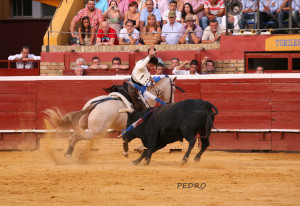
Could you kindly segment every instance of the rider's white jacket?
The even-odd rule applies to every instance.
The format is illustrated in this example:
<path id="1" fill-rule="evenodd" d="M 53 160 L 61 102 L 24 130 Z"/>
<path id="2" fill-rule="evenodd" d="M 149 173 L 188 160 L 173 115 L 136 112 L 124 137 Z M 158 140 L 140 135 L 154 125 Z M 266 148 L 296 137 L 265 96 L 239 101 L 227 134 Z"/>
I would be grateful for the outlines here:
<path id="1" fill-rule="evenodd" d="M 143 85 L 147 85 L 150 80 L 151 75 L 146 66 L 150 60 L 150 58 L 148 55 L 146 58 L 141 60 L 137 62 L 132 72 L 132 76 L 133 80 Z"/>

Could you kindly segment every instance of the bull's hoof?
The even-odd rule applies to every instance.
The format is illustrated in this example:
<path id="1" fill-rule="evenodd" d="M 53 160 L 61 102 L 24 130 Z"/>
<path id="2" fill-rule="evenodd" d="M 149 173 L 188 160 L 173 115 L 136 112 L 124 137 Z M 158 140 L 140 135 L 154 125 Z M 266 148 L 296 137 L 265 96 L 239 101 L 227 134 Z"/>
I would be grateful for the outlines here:
<path id="1" fill-rule="evenodd" d="M 182 159 L 181 164 L 182 165 L 186 163 L 187 163 L 187 159 Z"/>
<path id="2" fill-rule="evenodd" d="M 145 159 L 143 163 L 145 165 L 149 165 L 150 161 L 149 159 Z"/>
<path id="3" fill-rule="evenodd" d="M 195 161 L 199 161 L 200 159 L 201 158 L 196 156 L 194 159 Z"/>
<path id="4" fill-rule="evenodd" d="M 128 152 L 124 152 L 123 150 L 123 156 L 127 158 L 128 158 L 129 154 Z"/>
<path id="5" fill-rule="evenodd" d="M 137 160 L 133 161 L 132 162 L 133 165 L 137 165 L 141 162 Z"/>

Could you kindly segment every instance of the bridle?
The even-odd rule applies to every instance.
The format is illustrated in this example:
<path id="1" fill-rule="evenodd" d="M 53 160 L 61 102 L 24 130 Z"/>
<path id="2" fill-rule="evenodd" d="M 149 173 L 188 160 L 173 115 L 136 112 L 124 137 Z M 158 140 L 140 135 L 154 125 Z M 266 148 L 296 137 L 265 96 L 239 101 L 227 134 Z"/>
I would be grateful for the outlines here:
<path id="1" fill-rule="evenodd" d="M 171 86 L 170 90 L 171 90 L 169 102 L 165 102 L 168 104 L 168 103 L 172 103 L 173 93 L 173 86 L 175 86 L 172 81 L 170 77 L 169 79 L 170 83 L 170 88 Z M 156 87 L 152 84 L 152 86 L 151 84 L 152 88 L 154 91 L 157 97 L 159 98 L 159 96 L 161 96 L 163 92 L 159 89 L 158 88 L 154 88 Z"/>

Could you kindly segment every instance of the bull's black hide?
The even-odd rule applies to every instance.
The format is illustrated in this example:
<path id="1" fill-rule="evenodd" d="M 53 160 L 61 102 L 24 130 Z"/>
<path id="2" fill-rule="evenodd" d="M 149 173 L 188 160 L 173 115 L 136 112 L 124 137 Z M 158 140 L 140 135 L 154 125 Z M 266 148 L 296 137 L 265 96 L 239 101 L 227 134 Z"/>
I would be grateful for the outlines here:
<path id="1" fill-rule="evenodd" d="M 181 162 L 185 163 L 196 141 L 195 135 L 199 133 L 201 138 L 202 146 L 200 152 L 195 156 L 195 160 L 199 160 L 202 154 L 209 145 L 209 138 L 214 121 L 214 117 L 218 112 L 217 108 L 209 102 L 198 99 L 189 99 L 179 102 L 165 105 L 157 108 L 151 115 L 144 119 L 144 122 L 139 125 L 135 128 L 123 135 L 123 139 L 126 143 L 137 137 L 140 138 L 147 149 L 144 150 L 140 158 L 134 161 L 135 164 L 139 164 L 141 160 L 145 158 L 145 162 L 149 165 L 152 153 L 164 147 L 168 144 L 177 141 L 183 141 L 184 137 L 189 143 L 189 147 Z M 150 110 L 151 110 L 151 107 L 140 112 L 136 112 L 129 115 L 127 126 L 131 125 L 132 123 L 136 121 Z"/>

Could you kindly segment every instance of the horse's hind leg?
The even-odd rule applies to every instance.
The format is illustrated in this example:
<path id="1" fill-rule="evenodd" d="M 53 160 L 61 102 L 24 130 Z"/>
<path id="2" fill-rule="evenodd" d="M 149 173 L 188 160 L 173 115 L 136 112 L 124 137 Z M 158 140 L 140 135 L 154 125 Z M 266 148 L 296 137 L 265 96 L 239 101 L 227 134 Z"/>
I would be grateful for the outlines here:
<path id="1" fill-rule="evenodd" d="M 68 149 L 66 153 L 65 152 L 65 157 L 71 157 L 74 150 L 74 148 L 78 141 L 82 140 L 83 138 L 82 136 L 75 133 L 72 133 L 74 134 L 70 137 Z"/>
<path id="2" fill-rule="evenodd" d="M 194 159 L 194 160 L 199 161 L 201 157 L 201 156 L 210 144 L 209 141 L 210 140 L 206 137 L 201 137 L 201 141 L 202 145 L 201 146 L 201 150 L 197 154 Z"/>

